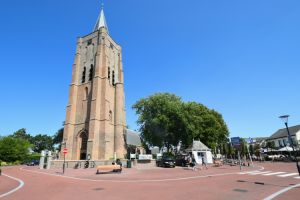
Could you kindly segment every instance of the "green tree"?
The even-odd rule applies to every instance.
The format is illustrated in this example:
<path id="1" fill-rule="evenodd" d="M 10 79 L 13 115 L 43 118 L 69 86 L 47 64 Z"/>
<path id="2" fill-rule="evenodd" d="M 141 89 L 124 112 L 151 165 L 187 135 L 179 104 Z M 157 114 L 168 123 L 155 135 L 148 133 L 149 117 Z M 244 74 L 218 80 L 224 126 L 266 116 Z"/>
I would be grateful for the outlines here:
<path id="1" fill-rule="evenodd" d="M 170 145 L 176 146 L 181 140 L 183 146 L 188 146 L 192 143 L 193 139 L 200 140 L 211 148 L 215 148 L 220 144 L 226 141 L 229 133 L 226 125 L 222 117 L 222 115 L 215 111 L 209 109 L 203 105 L 195 102 L 190 102 L 186 103 L 182 102 L 181 98 L 173 94 L 165 93 L 158 93 L 146 98 L 141 99 L 134 104 L 132 108 L 136 110 L 136 113 L 139 117 L 137 122 L 140 126 L 141 136 L 144 141 L 149 145 L 158 146 L 160 147 L 165 146 L 169 149 Z"/>
<path id="2" fill-rule="evenodd" d="M 7 136 L 0 139 L 0 160 L 7 162 L 14 162 L 18 161 L 22 162 L 25 161 L 29 154 L 29 149 L 31 145 L 28 141 L 23 139 L 17 138 L 11 136 Z"/>
<path id="3" fill-rule="evenodd" d="M 170 145 L 177 145 L 180 138 L 180 134 L 182 131 L 182 103 L 180 98 L 172 94 L 166 93 L 159 93 L 146 98 L 141 99 L 133 105 L 133 108 L 139 116 L 137 123 L 140 125 L 141 137 L 148 145 L 161 147 L 164 146 L 170 147 Z"/>
<path id="4" fill-rule="evenodd" d="M 254 148 L 252 144 L 249 146 L 250 155 L 252 156 L 254 153 Z"/>
<path id="5" fill-rule="evenodd" d="M 58 145 L 57 149 L 61 149 L 61 143 L 63 142 L 63 138 L 64 128 L 60 128 L 55 134 L 53 137 L 53 146 Z"/>
<path id="6" fill-rule="evenodd" d="M 245 140 L 246 139 L 241 138 L 240 141 L 240 152 L 242 157 L 247 155 L 248 151 L 247 150 L 247 145 L 246 147 L 247 144 Z"/>
<path id="7" fill-rule="evenodd" d="M 222 153 L 220 153 L 227 156 L 229 152 L 228 146 L 227 143 L 226 144 L 225 142 L 221 144 Z"/>
<path id="8" fill-rule="evenodd" d="M 20 139 L 26 140 L 30 142 L 32 141 L 32 137 L 31 135 L 26 133 L 26 129 L 24 128 L 22 128 L 18 130 L 11 135 L 12 137 Z"/>
<path id="9" fill-rule="evenodd" d="M 184 118 L 186 131 L 185 132 L 186 135 L 181 139 L 184 144 L 190 144 L 192 139 L 200 140 L 214 150 L 217 145 L 222 143 L 228 140 L 229 132 L 227 126 L 224 121 L 221 114 L 214 110 L 209 109 L 203 105 L 195 102 L 187 102 L 189 103 L 184 103 L 184 107 L 183 105 L 185 115 Z"/>
<path id="10" fill-rule="evenodd" d="M 232 158 L 233 155 L 234 157 L 235 152 L 233 147 L 232 146 L 230 142 L 227 143 L 228 151 L 228 157 Z"/>
<path id="11" fill-rule="evenodd" d="M 269 151 L 269 147 L 270 148 L 272 152 L 275 148 L 275 142 L 273 141 L 268 141 L 266 145 L 266 146 Z"/>
<path id="12" fill-rule="evenodd" d="M 259 144 L 255 144 L 254 148 L 254 152 L 256 156 L 260 156 L 260 152 L 261 146 Z"/>
<path id="13" fill-rule="evenodd" d="M 32 140 L 33 148 L 34 152 L 41 152 L 43 150 L 53 150 L 53 141 L 51 136 L 38 134 L 39 135 L 34 136 Z"/>

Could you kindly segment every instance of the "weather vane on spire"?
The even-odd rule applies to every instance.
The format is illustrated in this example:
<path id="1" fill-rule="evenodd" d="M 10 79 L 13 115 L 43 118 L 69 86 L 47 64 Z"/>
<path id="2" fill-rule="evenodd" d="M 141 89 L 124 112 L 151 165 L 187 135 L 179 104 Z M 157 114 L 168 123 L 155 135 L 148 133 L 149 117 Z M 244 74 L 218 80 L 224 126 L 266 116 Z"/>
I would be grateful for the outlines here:
<path id="1" fill-rule="evenodd" d="M 104 8 L 104 2 L 105 1 L 101 0 L 101 7 L 102 11 Z"/>

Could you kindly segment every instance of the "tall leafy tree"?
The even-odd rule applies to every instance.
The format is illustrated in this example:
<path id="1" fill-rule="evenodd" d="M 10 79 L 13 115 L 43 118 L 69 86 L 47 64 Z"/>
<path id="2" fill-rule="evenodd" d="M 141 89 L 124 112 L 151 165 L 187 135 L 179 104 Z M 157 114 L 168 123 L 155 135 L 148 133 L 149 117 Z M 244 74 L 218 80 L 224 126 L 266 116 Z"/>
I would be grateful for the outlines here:
<path id="1" fill-rule="evenodd" d="M 30 142 L 32 141 L 32 137 L 29 133 L 28 135 L 25 128 L 22 128 L 18 130 L 11 135 L 12 137 L 20 139 L 26 140 Z"/>
<path id="2" fill-rule="evenodd" d="M 28 141 L 23 139 L 17 138 L 10 136 L 6 137 L 4 137 L 0 139 L 0 160 L 7 162 L 11 162 L 20 161 L 20 162 L 25 161 L 29 154 L 29 149 L 31 145 Z"/>
<path id="3" fill-rule="evenodd" d="M 199 139 L 210 147 L 215 148 L 220 144 L 226 141 L 229 133 L 221 114 L 220 114 L 214 110 L 209 109 L 203 105 L 195 102 L 190 102 L 186 103 L 182 102 L 181 98 L 173 94 L 165 93 L 158 93 L 146 98 L 144 98 L 135 103 L 133 107 L 139 117 L 137 122 L 140 126 L 141 135 L 144 141 L 151 145 L 162 147 L 163 146 L 177 145 L 180 140 L 183 146 L 188 146 L 192 143 L 193 139 Z"/>
<path id="4" fill-rule="evenodd" d="M 182 129 L 182 122 L 181 118 L 182 114 L 182 105 L 181 98 L 175 95 L 167 93 L 158 93 L 149 97 L 141 99 L 132 106 L 136 111 L 139 116 L 138 121 L 137 121 L 140 126 L 141 136 L 144 141 L 150 145 L 162 147 L 163 146 L 177 145 L 179 139 L 180 132 Z"/>
<path id="5" fill-rule="evenodd" d="M 186 135 L 182 139 L 183 143 L 190 144 L 192 139 L 198 139 L 209 146 L 210 148 L 215 149 L 220 144 L 226 141 L 229 134 L 228 129 L 223 119 L 221 114 L 214 110 L 211 110 L 199 103 L 193 102 L 187 102 L 189 103 L 184 103 L 183 110 L 185 114 L 184 118 L 185 118 Z"/>
<path id="6" fill-rule="evenodd" d="M 63 140 L 63 138 L 64 128 L 60 128 L 55 134 L 53 137 L 53 143 L 54 147 L 56 145 L 58 145 L 57 149 L 61 149 L 61 144 Z"/>
<path id="7" fill-rule="evenodd" d="M 246 156 L 248 152 L 246 144 L 247 145 L 246 141 L 244 140 L 246 139 L 241 138 L 240 141 L 240 148 L 241 156 Z"/>
<path id="8" fill-rule="evenodd" d="M 47 135 L 37 134 L 39 135 L 34 136 L 32 140 L 33 148 L 34 151 L 37 152 L 41 152 L 43 150 L 53 150 L 53 144 L 52 137 Z"/>
<path id="9" fill-rule="evenodd" d="M 254 153 L 254 148 L 252 143 L 249 147 L 250 155 L 253 155 Z"/>

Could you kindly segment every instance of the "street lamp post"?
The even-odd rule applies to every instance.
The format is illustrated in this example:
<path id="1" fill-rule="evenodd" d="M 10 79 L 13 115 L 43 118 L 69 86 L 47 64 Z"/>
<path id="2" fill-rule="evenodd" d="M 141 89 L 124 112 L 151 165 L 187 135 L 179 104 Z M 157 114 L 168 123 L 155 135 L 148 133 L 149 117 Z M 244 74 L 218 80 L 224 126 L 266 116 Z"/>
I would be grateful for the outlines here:
<path id="1" fill-rule="evenodd" d="M 288 135 L 288 140 L 292 148 L 294 156 L 295 156 L 297 171 L 298 169 L 299 177 L 300 175 L 300 167 L 298 163 L 297 154 L 297 152 L 295 152 L 293 142 L 289 131 L 288 124 L 288 119 L 289 115 L 285 115 L 281 116 L 278 118 L 282 119 L 286 127 Z"/>

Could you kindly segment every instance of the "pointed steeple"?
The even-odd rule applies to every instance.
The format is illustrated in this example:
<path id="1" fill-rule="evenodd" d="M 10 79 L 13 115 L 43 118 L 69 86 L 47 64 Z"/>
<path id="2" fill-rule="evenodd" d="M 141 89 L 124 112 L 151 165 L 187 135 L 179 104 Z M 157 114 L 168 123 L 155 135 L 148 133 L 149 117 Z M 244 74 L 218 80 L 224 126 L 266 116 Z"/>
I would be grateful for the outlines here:
<path id="1" fill-rule="evenodd" d="M 108 28 L 106 22 L 104 12 L 104 7 L 103 3 L 102 3 L 100 15 L 98 17 L 96 24 L 94 28 L 94 31 L 96 31 L 100 29 L 101 28 L 105 28 L 107 31 L 108 33 Z"/>

